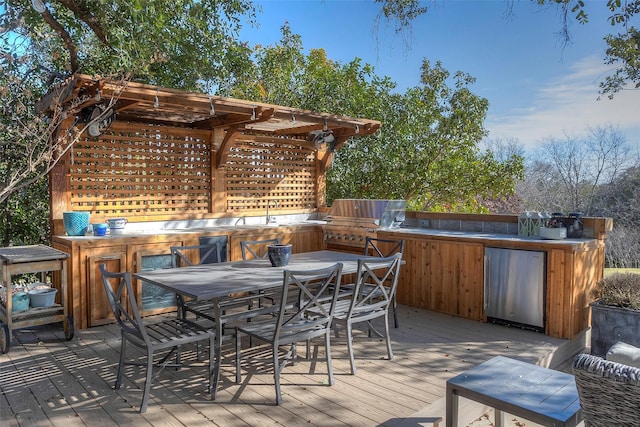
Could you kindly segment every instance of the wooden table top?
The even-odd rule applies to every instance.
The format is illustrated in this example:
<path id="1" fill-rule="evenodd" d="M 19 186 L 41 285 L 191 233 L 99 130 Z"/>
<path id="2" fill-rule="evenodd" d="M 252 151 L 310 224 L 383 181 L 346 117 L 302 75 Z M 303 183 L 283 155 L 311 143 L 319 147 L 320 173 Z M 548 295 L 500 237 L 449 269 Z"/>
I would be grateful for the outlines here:
<path id="1" fill-rule="evenodd" d="M 9 264 L 25 263 L 29 262 L 66 259 L 70 256 L 64 252 L 45 245 L 30 245 L 26 246 L 18 246 L 4 247 L 0 248 L 0 261 Z"/>
<path id="2" fill-rule="evenodd" d="M 343 274 L 355 273 L 357 269 L 357 262 L 363 255 L 332 251 L 316 251 L 303 253 L 292 254 L 289 265 L 282 267 L 272 267 L 268 259 L 252 260 L 200 265 L 171 269 L 165 269 L 136 273 L 134 277 L 197 300 L 209 300 L 215 298 L 223 297 L 235 292 L 254 291 L 274 287 L 282 284 L 285 270 L 303 270 L 320 269 L 329 267 L 339 262 L 343 264 Z"/>

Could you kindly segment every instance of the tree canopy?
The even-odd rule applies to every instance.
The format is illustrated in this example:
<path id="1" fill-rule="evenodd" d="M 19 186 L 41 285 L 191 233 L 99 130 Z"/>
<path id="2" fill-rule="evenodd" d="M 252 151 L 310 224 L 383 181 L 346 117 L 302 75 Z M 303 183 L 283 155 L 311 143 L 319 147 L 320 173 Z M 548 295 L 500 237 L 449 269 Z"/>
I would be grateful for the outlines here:
<path id="1" fill-rule="evenodd" d="M 250 49 L 237 38 L 244 19 L 253 23 L 255 9 L 250 0 L 207 0 L 141 1 L 119 0 L 95 2 L 67 0 L 44 1 L 40 0 L 3 0 L 0 5 L 4 11 L 0 17 L 0 26 L 5 46 L 12 42 L 12 50 L 37 59 L 37 67 L 53 78 L 77 72 L 102 75 L 131 74 L 133 79 L 161 86 L 208 92 L 217 88 L 233 85 L 234 77 L 250 66 Z"/>

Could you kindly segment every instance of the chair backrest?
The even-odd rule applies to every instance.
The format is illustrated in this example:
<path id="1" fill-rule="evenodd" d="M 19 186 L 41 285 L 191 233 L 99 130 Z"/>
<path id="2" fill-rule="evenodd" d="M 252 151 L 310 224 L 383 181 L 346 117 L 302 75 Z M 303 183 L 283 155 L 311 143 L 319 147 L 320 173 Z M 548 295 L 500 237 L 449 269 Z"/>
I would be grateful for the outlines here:
<path id="1" fill-rule="evenodd" d="M 263 259 L 267 257 L 268 253 L 268 246 L 274 244 L 281 244 L 280 238 L 271 239 L 248 241 L 240 241 L 242 257 L 243 260 L 259 259 Z"/>
<path id="2" fill-rule="evenodd" d="M 102 276 L 103 285 L 112 311 L 119 326 L 122 332 L 136 337 L 140 340 L 148 343 L 149 339 L 140 316 L 131 281 L 131 276 L 129 272 L 110 272 L 106 270 L 105 264 L 100 264 L 99 268 Z M 129 310 L 126 305 L 128 299 Z"/>
<path id="3" fill-rule="evenodd" d="M 368 256 L 389 257 L 397 253 L 403 253 L 404 247 L 404 240 L 380 239 L 378 238 L 366 237 L 365 244 L 364 255 Z"/>
<path id="4" fill-rule="evenodd" d="M 586 427 L 603 427 L 624 425 L 629 426 L 640 426 L 640 369 L 611 361 L 606 360 L 598 356 L 586 354 L 579 354 L 573 362 L 573 371 L 583 412 Z"/>
<path id="5" fill-rule="evenodd" d="M 171 252 L 172 266 L 173 268 L 196 265 L 216 263 L 221 262 L 222 258 L 223 243 L 220 240 L 205 244 L 186 246 L 173 246 L 170 248 Z"/>
<path id="6" fill-rule="evenodd" d="M 389 305 L 395 294 L 398 283 L 400 264 L 401 266 L 402 253 L 398 252 L 391 256 L 379 258 L 362 258 L 358 260 L 358 268 L 354 292 L 349 310 L 349 317 L 360 315 L 364 312 L 382 312 L 388 309 Z"/>
<path id="7" fill-rule="evenodd" d="M 274 341 L 280 341 L 281 336 L 286 335 L 288 342 L 298 342 L 318 336 L 330 330 L 340 286 L 343 266 L 340 262 L 330 267 L 322 269 L 301 271 L 285 270 L 280 301 L 282 302 L 279 310 L 277 324 L 274 334 Z M 330 293 L 332 301 L 328 305 L 325 297 Z"/>

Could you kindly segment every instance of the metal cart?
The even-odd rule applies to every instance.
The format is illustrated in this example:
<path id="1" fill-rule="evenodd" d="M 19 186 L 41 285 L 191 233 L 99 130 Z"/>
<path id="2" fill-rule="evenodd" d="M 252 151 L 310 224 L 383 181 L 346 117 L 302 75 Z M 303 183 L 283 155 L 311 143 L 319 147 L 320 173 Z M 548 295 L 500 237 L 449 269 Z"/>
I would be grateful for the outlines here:
<path id="1" fill-rule="evenodd" d="M 67 273 L 66 268 L 68 254 L 44 245 L 32 245 L 0 248 L 1 285 L 5 287 L 7 294 L 6 307 L 0 304 L 0 351 L 5 354 L 9 351 L 12 334 L 14 329 L 59 322 L 63 322 L 65 336 L 67 340 L 71 340 L 74 335 L 73 317 L 68 314 L 67 301 Z M 60 271 L 60 298 L 61 304 L 56 304 L 50 307 L 30 308 L 24 311 L 12 312 L 11 277 L 15 275 L 30 273 L 41 273 L 43 281 L 46 272 Z"/>

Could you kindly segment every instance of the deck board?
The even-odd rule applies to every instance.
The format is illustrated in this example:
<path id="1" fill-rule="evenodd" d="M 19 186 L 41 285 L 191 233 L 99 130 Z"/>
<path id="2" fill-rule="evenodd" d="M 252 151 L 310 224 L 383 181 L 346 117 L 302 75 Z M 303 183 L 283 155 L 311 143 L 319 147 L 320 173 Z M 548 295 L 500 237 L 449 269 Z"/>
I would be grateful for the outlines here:
<path id="1" fill-rule="evenodd" d="M 322 426 L 406 425 L 412 418 L 444 416 L 440 403 L 444 397 L 446 380 L 496 355 L 502 355 L 533 363 L 543 364 L 568 341 L 520 329 L 476 322 L 433 312 L 400 306 L 400 328 L 392 330 L 394 360 L 386 361 L 386 347 L 381 339 L 357 339 L 355 345 L 358 374 L 351 376 L 344 332 L 331 344 L 336 385 L 328 387 L 323 345 L 318 346 L 317 362 L 301 359 L 297 364 L 286 367 L 281 378 L 284 403 L 276 407 L 272 373 L 268 363 L 253 364 L 255 356 L 268 356 L 268 352 L 252 349 L 243 350 L 243 382 L 235 385 L 233 340 L 225 341 L 221 379 L 216 402 L 212 402 L 206 392 L 206 350 L 201 361 L 196 360 L 194 348 L 186 348 L 182 359 L 194 365 L 177 370 L 167 368 L 154 380 L 147 413 L 137 414 L 144 378 L 142 371 L 133 367 L 127 369 L 121 390 L 114 390 L 119 351 L 119 331 L 114 324 L 77 331 L 73 340 L 65 341 L 61 325 L 46 325 L 16 331 L 9 354 L 0 355 L 0 425 L 20 427 L 30 425 L 62 427 L 114 425 L 191 426 L 208 425 L 231 426 L 299 425 Z M 306 349 L 301 345 L 300 354 L 305 355 Z"/>

